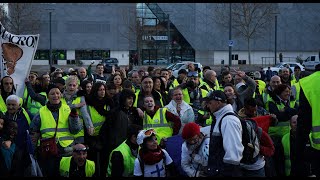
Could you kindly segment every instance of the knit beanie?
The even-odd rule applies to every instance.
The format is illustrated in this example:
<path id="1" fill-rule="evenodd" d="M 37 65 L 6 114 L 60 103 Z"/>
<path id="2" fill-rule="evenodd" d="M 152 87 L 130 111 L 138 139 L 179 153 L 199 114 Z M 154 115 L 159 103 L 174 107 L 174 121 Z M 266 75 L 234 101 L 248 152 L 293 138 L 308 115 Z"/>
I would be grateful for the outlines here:
<path id="1" fill-rule="evenodd" d="M 182 138 L 185 140 L 189 139 L 195 136 L 196 135 L 200 134 L 200 129 L 199 125 L 193 122 L 192 122 L 185 124 L 185 125 L 182 132 Z"/>

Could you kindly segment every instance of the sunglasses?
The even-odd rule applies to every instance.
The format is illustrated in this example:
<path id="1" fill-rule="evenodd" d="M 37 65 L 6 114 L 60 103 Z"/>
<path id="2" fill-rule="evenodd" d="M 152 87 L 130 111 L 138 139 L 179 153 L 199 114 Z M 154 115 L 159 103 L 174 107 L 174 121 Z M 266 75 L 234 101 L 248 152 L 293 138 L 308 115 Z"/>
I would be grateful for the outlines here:
<path id="1" fill-rule="evenodd" d="M 147 136 L 151 136 L 152 134 L 156 134 L 154 129 L 150 129 L 144 132 L 146 133 L 143 133 Z"/>
<path id="2" fill-rule="evenodd" d="M 188 72 L 187 76 L 190 77 L 198 77 L 198 72 L 192 71 L 194 72 Z"/>
<path id="3" fill-rule="evenodd" d="M 89 148 L 90 147 L 84 147 L 86 148 L 81 148 L 75 149 L 72 151 L 78 153 L 83 152 L 87 152 Z"/>

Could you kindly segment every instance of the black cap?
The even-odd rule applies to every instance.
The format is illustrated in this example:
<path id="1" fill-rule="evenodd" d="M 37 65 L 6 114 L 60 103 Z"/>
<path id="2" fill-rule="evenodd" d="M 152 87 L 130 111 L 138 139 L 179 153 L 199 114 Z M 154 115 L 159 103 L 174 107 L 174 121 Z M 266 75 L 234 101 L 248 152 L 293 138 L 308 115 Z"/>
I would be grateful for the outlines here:
<path id="1" fill-rule="evenodd" d="M 188 73 L 186 69 L 180 69 L 178 72 L 178 74 L 187 74 Z"/>
<path id="2" fill-rule="evenodd" d="M 207 101 L 214 100 L 224 102 L 228 101 L 227 100 L 227 98 L 224 92 L 220 90 L 214 90 L 216 91 L 211 91 L 208 93 L 206 98 L 203 98 Z"/>

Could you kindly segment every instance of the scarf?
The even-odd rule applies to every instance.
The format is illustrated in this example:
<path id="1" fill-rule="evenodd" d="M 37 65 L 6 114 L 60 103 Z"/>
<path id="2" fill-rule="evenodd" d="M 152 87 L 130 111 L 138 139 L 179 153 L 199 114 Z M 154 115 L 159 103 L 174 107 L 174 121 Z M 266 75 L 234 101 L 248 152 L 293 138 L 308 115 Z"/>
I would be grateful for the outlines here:
<path id="1" fill-rule="evenodd" d="M 58 112 L 60 107 L 61 107 L 62 104 L 60 100 L 59 104 L 50 104 L 50 101 L 49 103 L 48 101 L 46 105 L 48 109 L 52 112 Z"/>
<path id="2" fill-rule="evenodd" d="M 161 161 L 164 157 L 163 151 L 161 149 L 159 145 L 156 150 L 147 150 L 145 151 L 141 150 L 139 151 L 139 155 L 145 164 L 150 165 L 156 164 L 157 163 Z"/>

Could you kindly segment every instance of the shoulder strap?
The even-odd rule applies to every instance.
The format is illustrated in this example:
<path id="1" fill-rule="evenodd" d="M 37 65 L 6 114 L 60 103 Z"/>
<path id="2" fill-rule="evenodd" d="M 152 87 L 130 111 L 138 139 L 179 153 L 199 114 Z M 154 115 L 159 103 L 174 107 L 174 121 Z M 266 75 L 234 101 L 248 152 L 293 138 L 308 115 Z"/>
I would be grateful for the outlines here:
<path id="1" fill-rule="evenodd" d="M 55 130 L 54 139 L 56 137 L 57 129 L 59 121 L 59 115 L 58 117 Z"/>
<path id="2" fill-rule="evenodd" d="M 223 118 L 229 115 L 238 116 L 236 114 L 232 112 L 230 112 L 226 113 L 226 114 L 222 116 L 221 120 L 219 122 L 219 131 L 221 135 L 221 125 Z"/>
<path id="3" fill-rule="evenodd" d="M 141 156 L 136 157 L 138 158 L 140 164 L 140 168 L 142 173 L 143 178 L 144 176 L 144 163 L 140 157 Z"/>

